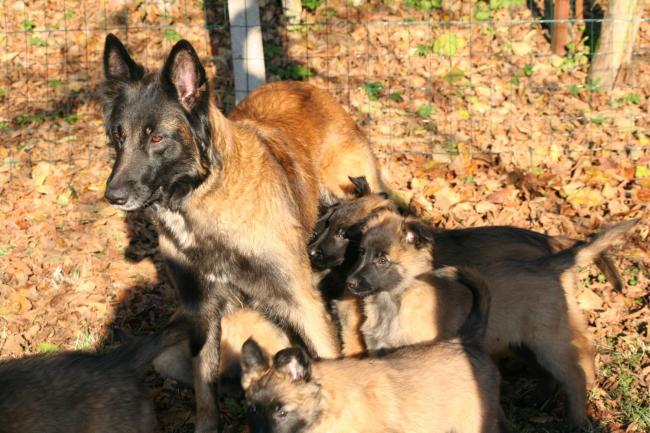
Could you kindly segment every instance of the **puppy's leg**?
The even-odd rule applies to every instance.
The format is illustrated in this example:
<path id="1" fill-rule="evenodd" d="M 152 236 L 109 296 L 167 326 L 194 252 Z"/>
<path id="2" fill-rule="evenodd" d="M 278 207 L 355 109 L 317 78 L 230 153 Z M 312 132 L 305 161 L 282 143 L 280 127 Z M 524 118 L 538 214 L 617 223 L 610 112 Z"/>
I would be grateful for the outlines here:
<path id="1" fill-rule="evenodd" d="M 206 332 L 204 345 L 198 355 L 194 358 L 193 363 L 194 384 L 196 403 L 196 433 L 216 433 L 218 430 L 219 416 L 217 400 L 218 398 L 218 386 L 219 364 L 221 329 L 221 315 L 220 311 L 214 311 L 212 315 L 207 321 L 208 325 Z"/>
<path id="2" fill-rule="evenodd" d="M 588 378 L 588 372 L 584 370 L 580 362 L 581 356 L 578 348 L 574 345 L 569 331 L 551 337 L 545 336 L 534 342 L 526 342 L 535 354 L 540 365 L 548 370 L 562 385 L 567 395 L 568 407 L 570 421 L 578 427 L 587 423 L 586 408 L 586 397 Z"/>
<path id="3" fill-rule="evenodd" d="M 334 301 L 335 309 L 335 313 L 338 317 L 340 324 L 340 334 L 342 345 L 342 354 L 347 357 L 361 354 L 365 352 L 365 347 L 360 329 L 363 320 L 361 308 L 359 299 L 350 297 L 346 297 L 342 299 Z"/>

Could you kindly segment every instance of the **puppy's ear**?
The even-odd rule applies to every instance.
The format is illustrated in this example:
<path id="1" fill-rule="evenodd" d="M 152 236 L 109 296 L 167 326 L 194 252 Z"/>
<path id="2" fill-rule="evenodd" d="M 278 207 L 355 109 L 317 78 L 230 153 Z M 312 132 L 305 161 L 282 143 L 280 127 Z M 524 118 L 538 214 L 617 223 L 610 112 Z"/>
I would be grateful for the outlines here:
<path id="1" fill-rule="evenodd" d="M 261 376 L 270 366 L 270 362 L 268 357 L 260 346 L 256 342 L 254 339 L 250 338 L 243 344 L 241 354 L 240 363 L 242 374 L 242 387 L 246 390 L 252 382 Z"/>
<path id="2" fill-rule="evenodd" d="M 369 185 L 365 176 L 356 177 L 348 176 L 349 180 L 351 181 L 354 186 L 353 193 L 356 197 L 362 197 L 371 194 L 371 189 Z"/>
<path id="3" fill-rule="evenodd" d="M 203 92 L 207 90 L 207 83 L 206 74 L 196 52 L 191 44 L 185 40 L 181 40 L 174 45 L 167 59 L 161 72 L 161 76 L 163 84 L 169 92 L 175 95 L 183 107 L 189 112 L 194 108 Z"/>
<path id="4" fill-rule="evenodd" d="M 403 243 L 412 245 L 419 249 L 428 244 L 432 244 L 434 240 L 433 232 L 432 228 L 421 222 L 412 220 L 404 220 L 401 227 L 401 239 Z"/>
<path id="5" fill-rule="evenodd" d="M 144 67 L 136 63 L 130 56 L 125 47 L 117 37 L 112 34 L 108 34 L 105 40 L 103 58 L 104 76 L 107 81 L 114 81 L 112 80 L 127 82 L 140 80 L 144 75 Z"/>
<path id="6" fill-rule="evenodd" d="M 301 381 L 308 381 L 311 376 L 311 363 L 309 357 L 302 348 L 289 348 L 281 351 L 275 355 L 273 363 L 276 370 L 285 373 L 291 378 L 292 382 Z"/>

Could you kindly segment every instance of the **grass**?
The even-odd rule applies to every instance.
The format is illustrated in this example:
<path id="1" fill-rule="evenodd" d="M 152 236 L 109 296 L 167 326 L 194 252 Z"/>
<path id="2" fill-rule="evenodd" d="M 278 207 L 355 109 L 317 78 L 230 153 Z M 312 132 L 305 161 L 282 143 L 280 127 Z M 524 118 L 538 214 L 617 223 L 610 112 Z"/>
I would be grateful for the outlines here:
<path id="1" fill-rule="evenodd" d="M 383 85 L 379 82 L 370 82 L 365 84 L 364 83 L 363 88 L 367 95 L 369 99 L 374 101 L 379 99 L 380 96 L 383 89 Z"/>
<path id="2" fill-rule="evenodd" d="M 605 340 L 607 345 L 603 352 L 609 356 L 610 362 L 600 368 L 600 375 L 607 377 L 616 377 L 616 383 L 606 391 L 608 399 L 604 400 L 605 407 L 614 414 L 616 422 L 625 425 L 633 424 L 641 431 L 650 429 L 650 394 L 639 390 L 644 388 L 638 386 L 638 373 L 644 363 L 650 355 L 650 348 L 640 339 L 635 340 L 625 337 L 609 337 Z"/>

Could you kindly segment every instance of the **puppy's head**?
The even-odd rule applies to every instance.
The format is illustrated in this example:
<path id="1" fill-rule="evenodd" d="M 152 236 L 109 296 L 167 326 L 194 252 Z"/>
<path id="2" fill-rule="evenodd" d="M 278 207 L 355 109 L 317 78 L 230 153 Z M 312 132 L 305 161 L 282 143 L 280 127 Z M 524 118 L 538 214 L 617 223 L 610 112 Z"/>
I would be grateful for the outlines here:
<path id="1" fill-rule="evenodd" d="M 101 87 L 100 96 L 103 108 L 106 134 L 116 153 L 116 158 L 106 186 L 105 197 L 114 206 L 124 210 L 136 210 L 154 202 L 161 202 L 167 205 L 176 203 L 202 182 L 218 160 L 215 150 L 211 146 L 211 126 L 209 118 L 209 95 L 205 71 L 194 49 L 189 42 L 182 40 L 173 47 L 160 72 L 147 73 L 143 67 L 134 61 L 118 38 L 110 33 L 106 38 L 103 57 L 104 81 Z"/>
<path id="2" fill-rule="evenodd" d="M 305 431 L 319 418 L 320 386 L 311 379 L 311 361 L 305 352 L 298 348 L 288 348 L 277 353 L 271 362 L 268 356 L 252 338 L 243 344 L 241 358 L 242 382 L 248 406 L 248 420 L 252 433 L 285 433 Z"/>
<path id="3" fill-rule="evenodd" d="M 318 221 L 308 249 L 311 262 L 316 269 L 328 269 L 342 264 L 345 259 L 347 249 L 351 241 L 358 241 L 361 234 L 361 227 L 369 215 L 382 209 L 396 210 L 394 204 L 389 200 L 386 193 L 372 193 L 365 177 L 349 178 L 354 186 L 355 199 L 338 203 L 329 207 Z"/>
<path id="4" fill-rule="evenodd" d="M 418 275 L 432 270 L 432 262 L 433 240 L 424 224 L 413 220 L 405 219 L 393 213 L 383 212 L 373 217 L 366 222 L 359 248 L 359 256 L 356 264 L 346 281 L 346 287 L 350 292 L 359 296 L 366 296 L 382 291 L 400 291 L 409 286 Z"/>

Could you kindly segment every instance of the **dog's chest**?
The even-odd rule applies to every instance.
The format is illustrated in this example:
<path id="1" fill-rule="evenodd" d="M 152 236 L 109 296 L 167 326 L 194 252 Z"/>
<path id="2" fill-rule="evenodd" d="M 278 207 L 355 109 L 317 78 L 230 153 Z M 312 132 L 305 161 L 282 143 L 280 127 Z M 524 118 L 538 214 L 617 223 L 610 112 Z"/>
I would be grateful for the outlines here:
<path id="1" fill-rule="evenodd" d="M 216 220 L 209 228 L 199 227 L 186 217 L 177 212 L 166 210 L 158 213 L 158 227 L 161 237 L 161 250 L 168 263 L 173 262 L 170 267 L 178 289 L 183 293 L 196 293 L 192 298 L 217 295 L 230 299 L 236 299 L 239 304 L 243 301 L 241 295 L 256 297 L 253 290 L 258 290 L 258 294 L 278 290 L 285 285 L 281 265 L 259 253 L 247 252 L 237 243 L 238 237 L 232 234 L 227 235 L 220 232 Z"/>
<path id="2" fill-rule="evenodd" d="M 391 296 L 390 294 L 384 292 L 379 294 L 371 296 L 364 300 L 364 310 L 365 320 L 361 328 L 362 333 L 368 350 L 376 350 L 395 347 L 401 345 L 401 327 L 399 317 L 400 304 L 399 299 Z"/>

